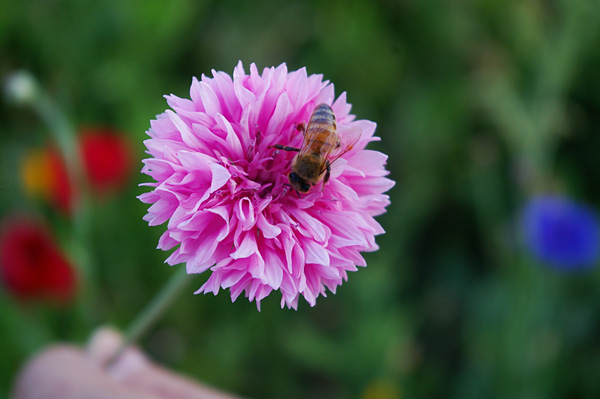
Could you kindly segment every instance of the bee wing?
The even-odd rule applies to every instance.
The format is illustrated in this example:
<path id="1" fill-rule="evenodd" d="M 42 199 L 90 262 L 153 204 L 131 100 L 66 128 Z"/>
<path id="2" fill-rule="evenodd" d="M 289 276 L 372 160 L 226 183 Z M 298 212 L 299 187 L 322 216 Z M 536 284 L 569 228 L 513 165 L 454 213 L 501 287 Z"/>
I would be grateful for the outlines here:
<path id="1" fill-rule="evenodd" d="M 303 133 L 303 143 L 297 157 L 301 157 L 308 154 L 309 153 L 311 149 L 309 144 L 315 140 L 317 136 L 317 132 L 313 129 L 311 129 L 305 128 L 305 129 Z"/>
<path id="2" fill-rule="evenodd" d="M 346 153 L 354 148 L 354 145 L 358 142 L 360 138 L 363 130 L 359 127 L 352 127 L 342 130 L 338 130 L 340 139 L 340 145 L 336 148 L 331 151 L 327 158 L 327 159 L 331 165 L 334 162 Z"/>

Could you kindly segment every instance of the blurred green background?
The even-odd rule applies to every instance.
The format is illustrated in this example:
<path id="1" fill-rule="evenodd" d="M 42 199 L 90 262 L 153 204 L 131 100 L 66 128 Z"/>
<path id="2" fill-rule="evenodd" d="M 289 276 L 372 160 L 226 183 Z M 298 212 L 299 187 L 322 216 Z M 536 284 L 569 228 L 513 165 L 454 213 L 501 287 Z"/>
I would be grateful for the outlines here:
<path id="1" fill-rule="evenodd" d="M 82 289 L 79 300 L 67 307 L 19 302 L 0 289 L 0 397 L 6 397 L 19 367 L 28 356 L 55 340 L 83 343 L 97 325 L 110 324 L 123 329 L 175 270 L 163 264 L 167 254 L 154 249 L 163 227 L 150 228 L 141 220 L 148 207 L 134 198 L 146 190 L 136 185 L 148 179 L 138 173 L 148 121 L 167 108 L 164 93 L 188 97 L 191 78 L 218 69 L 231 74 L 238 60 L 263 68 L 286 62 L 290 71 L 306 66 L 308 73 L 319 73 L 335 84 L 337 96 L 345 90 L 358 118 L 376 121 L 381 142 L 371 146 L 389 154 L 388 167 L 395 184 L 387 214 L 378 219 L 388 233 L 378 238 L 379 251 L 365 255 L 369 266 L 352 274 L 335 295 L 320 299 L 313 309 L 301 300 L 298 311 L 280 310 L 278 292 L 263 300 L 261 313 L 243 298 L 232 304 L 228 294 L 192 296 L 207 276 L 196 276 L 183 296 L 140 344 L 154 359 L 201 380 L 250 398 L 600 398 L 600 276 L 598 272 L 563 274 L 543 268 L 517 247 L 513 226 L 523 200 L 541 187 L 562 190 L 596 207 L 600 204 L 600 3 L 596 1 L 471 0 L 457 1 L 361 0 L 341 1 L 185 1 L 81 1 L 2 1 L 0 5 L 0 77 L 18 69 L 30 70 L 75 126 L 109 126 L 127 133 L 135 147 L 135 168 L 126 191 L 105 201 L 92 203 L 86 225 L 90 230 L 83 247 L 90 257 L 90 284 Z M 25 152 L 49 140 L 49 129 L 32 110 L 0 102 L 0 218 L 19 211 L 40 215 L 51 225 L 60 242 L 68 242 L 75 223 L 26 198 L 17 169 Z"/>

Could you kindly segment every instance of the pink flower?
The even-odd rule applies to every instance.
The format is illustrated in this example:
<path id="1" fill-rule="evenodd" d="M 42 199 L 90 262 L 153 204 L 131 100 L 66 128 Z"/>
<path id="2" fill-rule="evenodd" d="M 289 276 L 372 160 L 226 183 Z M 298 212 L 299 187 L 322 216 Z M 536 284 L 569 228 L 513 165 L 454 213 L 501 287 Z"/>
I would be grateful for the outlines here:
<path id="1" fill-rule="evenodd" d="M 152 205 L 144 219 L 152 226 L 168 222 L 166 231 L 159 240 L 158 248 L 165 250 L 176 248 L 166 261 L 171 265 L 186 263 L 187 273 L 201 273 L 210 269 L 210 277 L 197 292 L 218 292 L 220 288 L 229 289 L 233 301 L 243 292 L 260 307 L 260 301 L 275 289 L 282 293 L 281 305 L 296 308 L 301 294 L 313 307 L 319 294 L 326 295 L 325 288 L 333 292 L 347 277 L 347 273 L 367 264 L 360 253 L 378 250 L 374 236 L 385 232 L 373 217 L 385 212 L 390 197 L 382 194 L 394 185 L 384 167 L 388 156 L 365 148 L 368 142 L 378 140 L 374 135 L 376 124 L 366 120 L 354 120 L 344 93 L 334 101 L 334 87 L 319 75 L 307 76 L 305 68 L 289 73 L 285 64 L 265 69 L 261 75 L 253 63 L 250 67 L 250 74 L 246 74 L 241 63 L 234 69 L 233 80 L 227 73 L 212 71 L 213 78 L 193 79 L 190 91 L 191 100 L 170 95 L 165 97 L 171 108 L 153 119 L 145 143 L 151 158 L 145 159 L 142 171 L 157 182 L 144 184 L 154 189 L 140 196 L 141 201 Z M 332 164 L 331 178 L 323 188 L 321 182 L 305 194 L 298 195 L 289 185 L 288 176 L 295 153 L 271 148 L 276 144 L 300 148 L 304 139 L 297 125 L 307 122 L 314 108 L 321 103 L 330 104 L 335 114 L 340 137 L 351 130 L 362 129 L 360 138 L 353 148 Z"/>

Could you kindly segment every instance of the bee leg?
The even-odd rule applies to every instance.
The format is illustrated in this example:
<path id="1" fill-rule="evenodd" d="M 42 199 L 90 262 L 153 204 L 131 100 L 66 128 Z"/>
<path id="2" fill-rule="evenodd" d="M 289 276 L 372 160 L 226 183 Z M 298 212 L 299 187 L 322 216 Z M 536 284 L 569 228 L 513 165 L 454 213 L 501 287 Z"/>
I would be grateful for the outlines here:
<path id="1" fill-rule="evenodd" d="M 306 127 L 304 123 L 301 123 L 296 125 L 296 129 L 303 132 L 304 135 L 306 132 Z"/>
<path id="2" fill-rule="evenodd" d="M 322 191 L 324 190 L 325 185 L 328 181 L 330 177 L 331 171 L 331 165 L 329 161 L 326 161 L 326 171 L 323 182 Z"/>
<path id="3" fill-rule="evenodd" d="M 275 144 L 277 145 L 270 145 L 269 148 L 274 148 L 286 151 L 292 151 L 299 152 L 300 150 L 299 148 L 284 146 L 280 144 Z"/>
<path id="4" fill-rule="evenodd" d="M 287 193 L 288 190 L 292 188 L 294 188 L 289 184 L 283 184 L 283 186 L 284 186 L 286 190 L 283 192 Z M 298 190 L 294 189 L 294 190 L 297 194 L 299 199 L 301 198 L 300 194 Z"/>

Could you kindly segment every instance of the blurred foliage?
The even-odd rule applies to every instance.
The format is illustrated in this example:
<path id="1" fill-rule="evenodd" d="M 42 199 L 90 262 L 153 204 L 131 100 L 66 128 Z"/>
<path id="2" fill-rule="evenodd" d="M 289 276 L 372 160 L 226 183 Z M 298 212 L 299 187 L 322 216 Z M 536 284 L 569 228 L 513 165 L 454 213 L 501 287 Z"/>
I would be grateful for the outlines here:
<path id="1" fill-rule="evenodd" d="M 203 297 L 185 294 L 141 345 L 157 360 L 201 380 L 249 397 L 266 398 L 496 398 L 588 398 L 600 396 L 600 296 L 598 272 L 565 275 L 545 269 L 519 247 L 513 223 L 523 200 L 539 190 L 559 190 L 599 207 L 600 85 L 600 3 L 564 0 L 368 1 L 202 1 L 34 0 L 0 2 L 0 77 L 20 68 L 32 71 L 75 126 L 110 126 L 129 134 L 139 161 L 144 157 L 142 144 L 151 119 L 167 107 L 163 94 L 187 96 L 191 79 L 216 69 L 231 73 L 238 60 L 264 67 L 287 63 L 290 71 L 306 66 L 309 73 L 321 73 L 336 85 L 336 95 L 346 90 L 356 116 L 376 121 L 382 142 L 372 146 L 388 153 L 391 177 L 397 181 L 387 215 L 378 218 L 388 233 L 378 238 L 381 250 L 366 256 L 369 266 L 352 274 L 336 295 L 320 298 L 315 309 L 303 303 L 297 312 L 279 309 L 277 293 L 264 300 L 261 312 L 242 298 L 232 305 L 227 294 Z M 135 176 L 124 193 L 104 201 L 92 201 L 86 221 L 70 221 L 26 198 L 17 173 L 24 152 L 49 141 L 48 127 L 29 109 L 16 107 L 0 102 L 0 218 L 18 212 L 35 213 L 50 221 L 59 240 L 76 257 L 84 249 L 89 256 L 79 302 L 66 309 L 43 304 L 20 304 L 0 290 L 0 396 L 5 397 L 23 359 L 54 340 L 84 343 L 95 326 L 108 323 L 124 328 L 174 271 L 162 263 L 167 255 L 154 249 L 162 228 L 150 228 L 141 220 L 147 207 L 136 199 L 143 176 Z M 73 225 L 80 223 L 90 231 L 82 242 L 73 237 Z M 196 276 L 193 285 L 199 287 L 207 276 Z"/>

